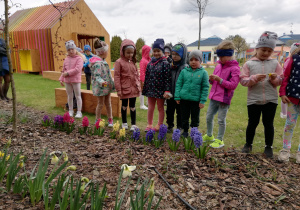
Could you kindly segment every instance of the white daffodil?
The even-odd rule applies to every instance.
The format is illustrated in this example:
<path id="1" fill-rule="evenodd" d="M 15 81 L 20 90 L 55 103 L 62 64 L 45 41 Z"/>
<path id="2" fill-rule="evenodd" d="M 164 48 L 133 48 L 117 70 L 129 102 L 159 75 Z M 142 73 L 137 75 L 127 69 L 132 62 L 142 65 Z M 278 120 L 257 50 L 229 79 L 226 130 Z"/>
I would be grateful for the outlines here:
<path id="1" fill-rule="evenodd" d="M 67 168 L 66 170 L 76 171 L 77 167 L 76 169 L 76 166 L 72 165 L 68 167 Z"/>
<path id="2" fill-rule="evenodd" d="M 64 162 L 68 161 L 68 156 L 66 152 L 63 152 L 64 160 Z"/>
<path id="3" fill-rule="evenodd" d="M 154 178 L 151 178 L 150 183 L 149 195 L 151 199 L 154 195 Z"/>
<path id="4" fill-rule="evenodd" d="M 136 168 L 136 166 L 128 166 L 127 164 L 123 164 L 121 167 L 121 169 L 125 169 L 123 171 L 122 177 L 125 178 L 129 176 L 132 176 L 132 170 L 133 172 Z"/>
<path id="5" fill-rule="evenodd" d="M 55 164 L 59 161 L 58 157 L 54 154 L 52 157 L 51 162 L 51 164 Z"/>
<path id="6" fill-rule="evenodd" d="M 86 183 L 90 182 L 88 181 L 90 180 L 86 177 L 82 177 L 81 180 L 82 181 Z"/>

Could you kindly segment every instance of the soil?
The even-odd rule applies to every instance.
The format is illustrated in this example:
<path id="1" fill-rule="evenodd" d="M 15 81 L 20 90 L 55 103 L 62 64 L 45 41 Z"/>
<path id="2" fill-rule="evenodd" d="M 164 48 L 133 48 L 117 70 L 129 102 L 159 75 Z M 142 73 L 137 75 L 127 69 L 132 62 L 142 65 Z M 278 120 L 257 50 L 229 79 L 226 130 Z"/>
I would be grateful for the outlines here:
<path id="1" fill-rule="evenodd" d="M 12 109 L 12 102 L 0 101 L 1 110 L 0 121 L 0 148 L 4 147 L 9 138 L 13 139 L 9 150 L 15 153 L 22 152 L 27 158 L 25 163 L 26 171 L 30 172 L 39 160 L 46 147 L 48 154 L 53 151 L 67 152 L 71 164 L 77 166 L 77 170 L 71 173 L 78 178 L 84 176 L 103 185 L 105 182 L 108 189 L 108 197 L 105 201 L 104 209 L 114 209 L 115 195 L 121 165 L 125 164 L 138 166 L 132 176 L 132 183 L 124 200 L 122 209 L 129 209 L 130 205 L 128 201 L 129 192 L 134 189 L 138 179 L 155 178 L 155 192 L 154 203 L 158 202 L 158 197 L 163 196 L 158 209 L 188 209 L 186 205 L 173 193 L 159 176 L 154 169 L 161 173 L 177 193 L 192 206 L 196 209 L 300 209 L 300 166 L 295 163 L 295 159 L 291 159 L 288 163 L 281 163 L 277 161 L 277 157 L 270 159 L 265 158 L 262 154 L 241 154 L 240 149 L 232 148 L 211 150 L 204 161 L 197 159 L 194 154 L 185 152 L 182 144 L 177 152 L 171 152 L 166 142 L 159 150 L 152 146 L 147 146 L 129 141 L 120 143 L 115 139 L 109 139 L 109 129 L 105 130 L 104 137 L 81 135 L 75 129 L 69 136 L 65 132 L 57 131 L 50 127 L 45 128 L 41 124 L 41 120 L 46 113 L 18 104 L 19 115 L 18 132 L 14 135 L 11 124 L 5 124 L 9 119 Z M 30 204 L 30 200 L 27 194 L 23 200 L 20 196 L 5 192 L 0 190 L 0 209 L 44 209 L 43 200 L 34 207 Z M 0 188 L 5 188 L 5 180 L 0 184 Z M 75 123 L 80 125 L 80 120 Z M 125 185 L 126 179 L 121 184 Z M 49 115 L 53 119 L 54 115 Z"/>

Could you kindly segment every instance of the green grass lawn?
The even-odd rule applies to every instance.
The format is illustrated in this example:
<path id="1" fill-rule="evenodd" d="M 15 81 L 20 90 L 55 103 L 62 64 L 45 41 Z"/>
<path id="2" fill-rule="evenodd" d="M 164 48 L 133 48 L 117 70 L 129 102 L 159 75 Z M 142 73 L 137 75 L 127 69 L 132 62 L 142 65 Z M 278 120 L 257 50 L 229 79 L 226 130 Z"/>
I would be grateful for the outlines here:
<path id="1" fill-rule="evenodd" d="M 27 106 L 32 107 L 38 110 L 45 111 L 52 114 L 64 114 L 64 109 L 55 107 L 55 93 L 54 89 L 61 87 L 59 82 L 45 79 L 40 75 L 24 74 L 14 74 L 15 83 L 17 92 L 17 101 Z M 229 110 L 227 116 L 227 121 L 226 132 L 224 137 L 225 147 L 234 147 L 241 148 L 245 142 L 245 132 L 247 124 L 247 88 L 239 85 L 236 90 Z M 278 106 L 274 124 L 275 128 L 274 151 L 277 152 L 282 148 L 282 138 L 285 120 L 280 118 L 280 100 Z M 257 128 L 253 146 L 253 152 L 263 152 L 264 146 L 264 131 L 262 121 Z M 147 110 L 139 110 L 139 98 L 137 98 L 137 126 L 144 130 L 147 124 Z M 209 99 L 200 113 L 200 129 L 202 133 L 206 133 L 206 114 L 209 102 Z M 300 133 L 298 125 L 295 129 L 292 145 L 292 151 L 295 152 L 299 143 L 299 137 Z M 217 136 L 218 129 L 217 116 L 215 116 L 215 124 L 214 135 Z M 95 115 L 84 113 L 89 118 L 91 122 L 95 122 Z M 153 125 L 158 121 L 158 113 L 155 109 Z M 210 75 L 213 71 L 213 69 L 206 69 Z M 82 83 L 82 88 L 85 89 L 86 85 Z M 130 126 L 130 116 L 128 116 L 128 121 Z M 121 119 L 114 119 L 114 121 L 119 120 L 121 124 Z"/>

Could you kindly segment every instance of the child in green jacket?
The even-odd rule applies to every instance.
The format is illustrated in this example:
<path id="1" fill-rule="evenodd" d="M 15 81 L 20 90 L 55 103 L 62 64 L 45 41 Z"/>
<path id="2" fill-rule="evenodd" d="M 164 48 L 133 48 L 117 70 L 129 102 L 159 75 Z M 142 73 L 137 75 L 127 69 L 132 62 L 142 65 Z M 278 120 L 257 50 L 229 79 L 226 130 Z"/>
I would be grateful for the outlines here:
<path id="1" fill-rule="evenodd" d="M 207 100 L 209 87 L 209 79 L 207 71 L 201 66 L 202 58 L 202 52 L 199 50 L 193 50 L 189 55 L 189 66 L 182 70 L 180 74 L 176 83 L 175 96 L 175 101 L 180 104 L 182 124 L 184 131 L 182 134 L 183 138 L 188 136 L 189 122 L 189 118 L 191 115 L 191 127 L 199 127 L 199 121 L 200 109 L 204 108 L 204 104 Z"/>

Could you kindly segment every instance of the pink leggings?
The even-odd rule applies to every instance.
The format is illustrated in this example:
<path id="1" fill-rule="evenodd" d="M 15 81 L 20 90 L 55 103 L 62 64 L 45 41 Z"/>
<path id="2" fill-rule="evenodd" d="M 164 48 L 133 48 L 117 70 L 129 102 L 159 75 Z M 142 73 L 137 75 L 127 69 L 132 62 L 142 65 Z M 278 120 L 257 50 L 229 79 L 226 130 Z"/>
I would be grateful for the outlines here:
<path id="1" fill-rule="evenodd" d="M 153 119 L 154 111 L 156 102 L 157 100 L 157 105 L 159 114 L 158 125 L 159 126 L 163 124 L 164 116 L 164 103 L 165 99 L 161 99 L 157 98 L 148 97 L 148 127 L 152 128 L 153 123 Z"/>

